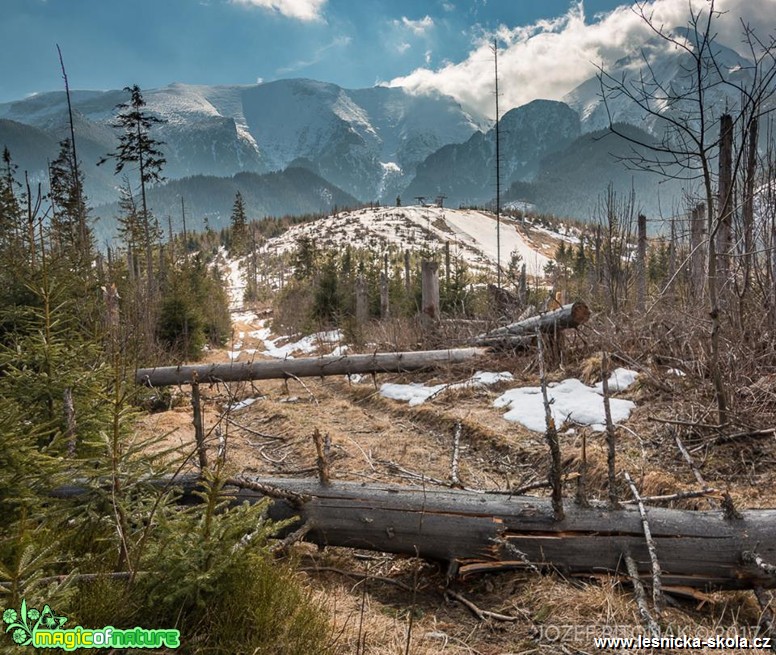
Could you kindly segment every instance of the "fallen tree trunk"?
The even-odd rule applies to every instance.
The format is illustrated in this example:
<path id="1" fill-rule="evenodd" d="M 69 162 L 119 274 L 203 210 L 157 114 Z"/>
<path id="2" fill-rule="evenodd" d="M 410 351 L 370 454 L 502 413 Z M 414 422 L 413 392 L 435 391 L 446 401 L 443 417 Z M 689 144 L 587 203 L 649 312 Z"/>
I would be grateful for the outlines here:
<path id="1" fill-rule="evenodd" d="M 550 333 L 578 327 L 587 321 L 592 314 L 584 302 L 578 301 L 572 304 L 568 304 L 556 310 L 537 315 L 526 319 L 494 330 L 474 338 L 471 343 L 478 346 L 491 346 L 501 344 L 507 344 L 513 346 L 527 346 L 534 340 L 537 329 L 544 333 Z"/>
<path id="2" fill-rule="evenodd" d="M 565 520 L 556 522 L 548 499 L 466 491 L 380 485 L 370 486 L 343 482 L 322 486 L 316 481 L 292 479 L 264 479 L 256 482 L 288 492 L 290 499 L 275 499 L 269 515 L 276 520 L 298 515 L 311 529 L 304 538 L 318 544 L 397 553 L 450 563 L 460 574 L 532 567 L 557 570 L 567 575 L 627 574 L 623 554 L 630 552 L 643 579 L 650 581 L 652 570 L 640 514 L 636 508 L 615 509 L 567 506 Z M 649 507 L 648 517 L 665 587 L 688 587 L 710 591 L 776 587 L 776 570 L 770 564 L 776 563 L 776 509 L 744 511 L 742 520 L 727 520 L 721 511 L 686 511 Z M 264 496 L 256 491 L 243 487 L 235 492 L 236 501 L 253 501 Z"/>
<path id="3" fill-rule="evenodd" d="M 454 364 L 483 356 L 488 352 L 486 348 L 461 348 L 457 349 L 410 352 L 384 353 L 277 360 L 265 360 L 241 363 L 174 366 L 137 369 L 135 379 L 137 383 L 155 387 L 162 386 L 190 384 L 196 375 L 198 382 L 228 382 L 269 379 L 279 379 L 341 375 L 413 371 L 448 364 Z"/>

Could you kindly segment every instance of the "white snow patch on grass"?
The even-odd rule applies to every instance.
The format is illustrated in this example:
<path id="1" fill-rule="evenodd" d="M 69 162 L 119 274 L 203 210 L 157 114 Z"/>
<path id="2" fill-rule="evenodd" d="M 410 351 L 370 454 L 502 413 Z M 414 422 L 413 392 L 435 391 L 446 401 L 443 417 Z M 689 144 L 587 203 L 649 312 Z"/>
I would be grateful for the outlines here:
<path id="1" fill-rule="evenodd" d="M 396 383 L 384 383 L 380 389 L 380 395 L 386 398 L 407 402 L 412 406 L 416 406 L 445 390 L 450 390 L 493 385 L 499 382 L 513 380 L 512 374 L 508 372 L 495 373 L 491 372 L 478 372 L 473 376 L 464 382 L 449 384 L 442 384 L 430 386 L 426 386 L 421 383 L 400 384 Z"/>
<path id="2" fill-rule="evenodd" d="M 595 431 L 603 431 L 605 422 L 603 400 L 594 387 L 589 387 L 578 380 L 571 378 L 559 383 L 551 383 L 548 387 L 547 392 L 554 421 L 559 426 L 568 421 L 591 426 Z M 528 429 L 537 432 L 546 431 L 545 411 L 540 387 L 522 387 L 507 391 L 494 401 L 494 406 L 501 408 L 506 407 L 510 410 L 503 415 L 506 420 L 519 423 Z M 616 423 L 626 420 L 636 404 L 628 400 L 610 398 L 612 421 Z"/>
<path id="3" fill-rule="evenodd" d="M 623 368 L 617 368 L 612 373 L 608 381 L 608 388 L 610 393 L 614 393 L 626 390 L 633 385 L 639 374 L 635 371 Z M 595 385 L 596 390 L 599 394 L 603 394 L 603 384 L 600 382 Z"/>
<path id="4" fill-rule="evenodd" d="M 256 402 L 260 398 L 248 398 L 234 403 L 229 406 L 230 411 L 238 411 L 247 407 L 251 405 Z"/>
<path id="5" fill-rule="evenodd" d="M 289 337 L 278 337 L 274 339 L 269 339 L 269 331 L 266 327 L 251 333 L 251 336 L 262 340 L 266 349 L 265 354 L 271 357 L 282 359 L 293 359 L 292 353 L 297 353 L 309 354 L 317 351 L 321 347 L 338 343 L 342 338 L 342 333 L 338 330 L 317 333 L 306 336 L 296 341 L 288 343 L 278 346 L 277 343 Z"/>

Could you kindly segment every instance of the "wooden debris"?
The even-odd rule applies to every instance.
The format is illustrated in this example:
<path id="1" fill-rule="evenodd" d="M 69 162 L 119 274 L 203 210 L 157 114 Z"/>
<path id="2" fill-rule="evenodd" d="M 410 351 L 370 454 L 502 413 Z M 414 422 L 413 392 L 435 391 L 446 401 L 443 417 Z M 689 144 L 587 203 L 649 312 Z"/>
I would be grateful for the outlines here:
<path id="1" fill-rule="evenodd" d="M 268 479 L 251 481 L 239 480 L 240 489 L 233 494 L 236 502 L 259 500 L 265 488 L 276 500 L 269 510 L 269 516 L 279 521 L 296 515 L 314 526 L 305 539 L 321 545 L 338 546 L 404 554 L 442 562 L 457 562 L 460 575 L 514 569 L 558 570 L 569 576 L 620 572 L 623 554 L 630 551 L 641 578 L 652 579 L 653 571 L 639 510 L 628 506 L 614 512 L 598 504 L 588 509 L 572 505 L 566 506 L 564 521 L 556 521 L 550 499 L 434 488 L 425 486 L 366 485 L 338 482 L 323 487 L 316 481 L 293 479 Z M 663 586 L 690 587 L 704 591 L 731 589 L 776 588 L 776 574 L 752 561 L 743 561 L 742 552 L 756 552 L 763 562 L 776 561 L 776 510 L 745 510 L 741 521 L 727 521 L 721 511 L 688 511 L 654 507 L 648 512 L 651 537 L 660 556 L 661 579 Z"/>
<path id="2" fill-rule="evenodd" d="M 585 303 L 578 301 L 572 304 L 568 304 L 556 310 L 543 313 L 491 331 L 471 340 L 472 345 L 483 346 L 489 346 L 528 347 L 534 343 L 537 329 L 544 334 L 556 334 L 563 330 L 576 328 L 585 323 L 591 317 L 591 312 Z"/>
<path id="3" fill-rule="evenodd" d="M 656 611 L 659 615 L 663 606 L 661 573 L 661 569 L 647 514 L 646 509 L 642 501 L 639 493 L 635 485 L 628 472 L 624 471 L 624 476 L 629 485 L 635 501 L 636 501 L 643 526 L 644 536 L 646 542 L 652 569 L 652 577 L 653 603 Z"/>
<path id="4" fill-rule="evenodd" d="M 138 369 L 135 376 L 136 383 L 155 387 L 160 386 L 191 384 L 196 380 L 200 382 L 230 382 L 254 380 L 300 378 L 387 372 L 398 373 L 460 363 L 488 354 L 488 348 L 460 348 L 458 349 L 335 356 L 237 363 L 176 366 Z"/>

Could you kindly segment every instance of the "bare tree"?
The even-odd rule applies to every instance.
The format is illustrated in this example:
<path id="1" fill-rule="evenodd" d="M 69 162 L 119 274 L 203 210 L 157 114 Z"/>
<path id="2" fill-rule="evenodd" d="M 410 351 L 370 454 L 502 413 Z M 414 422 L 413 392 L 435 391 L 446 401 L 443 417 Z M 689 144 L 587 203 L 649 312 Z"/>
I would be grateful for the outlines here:
<path id="1" fill-rule="evenodd" d="M 708 0 L 699 8 L 690 2 L 688 26 L 680 29 L 670 29 L 657 22 L 650 4 L 642 0 L 633 7 L 652 32 L 660 47 L 676 50 L 680 71 L 670 80 L 662 80 L 648 52 L 644 51 L 639 74 L 628 76 L 627 72 L 617 77 L 600 67 L 599 76 L 602 97 L 609 117 L 611 130 L 634 145 L 630 163 L 637 168 L 684 180 L 699 193 L 697 200 L 705 204 L 707 221 L 705 233 L 707 259 L 705 293 L 711 323 L 710 346 L 710 372 L 714 387 L 719 421 L 723 423 L 727 421 L 728 405 L 721 367 L 720 346 L 720 291 L 728 286 L 728 279 L 718 277 L 719 260 L 717 246 L 729 242 L 721 230 L 727 230 L 733 205 L 735 184 L 720 186 L 715 163 L 720 155 L 721 141 L 733 135 L 757 133 L 754 126 L 767 110 L 776 90 L 776 40 L 771 36 L 764 40 L 748 25 L 741 24 L 748 60 L 745 64 L 728 68 L 723 62 L 725 50 L 717 42 L 716 23 L 721 13 L 715 7 L 715 0 Z M 617 128 L 613 109 L 623 99 L 641 110 L 643 122 L 651 127 L 657 141 L 639 140 Z M 736 180 L 748 162 L 740 140 L 734 144 L 730 163 L 724 162 L 724 175 Z"/>

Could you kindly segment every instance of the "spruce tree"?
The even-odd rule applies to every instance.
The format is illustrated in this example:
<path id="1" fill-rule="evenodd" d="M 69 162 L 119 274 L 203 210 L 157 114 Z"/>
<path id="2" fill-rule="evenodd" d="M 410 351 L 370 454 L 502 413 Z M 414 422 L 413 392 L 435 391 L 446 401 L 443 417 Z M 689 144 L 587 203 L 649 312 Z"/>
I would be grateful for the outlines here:
<path id="1" fill-rule="evenodd" d="M 245 254 L 248 242 L 247 219 L 244 200 L 240 191 L 237 191 L 231 215 L 231 225 L 232 229 L 231 240 L 231 248 L 234 254 L 240 255 Z"/>
<path id="2" fill-rule="evenodd" d="M 139 215 L 144 235 L 146 256 L 147 282 L 150 293 L 153 288 L 153 266 L 152 253 L 153 219 L 148 210 L 147 197 L 147 185 L 164 181 L 162 170 L 166 160 L 160 148 L 164 143 L 151 136 L 151 130 L 166 121 L 144 110 L 146 103 L 137 84 L 123 89 L 130 94 L 130 100 L 117 106 L 119 112 L 112 126 L 120 131 L 118 147 L 115 152 L 108 154 L 99 161 L 98 166 L 110 160 L 115 160 L 115 174 L 121 174 L 128 165 L 137 165 L 141 196 L 141 211 Z"/>
<path id="3" fill-rule="evenodd" d="M 73 147 L 69 138 L 60 142 L 60 151 L 58 157 L 49 165 L 50 187 L 50 196 L 52 205 L 51 236 L 54 245 L 74 263 L 80 264 L 79 268 L 89 264 L 92 258 L 92 237 L 88 222 L 88 210 L 85 197 L 82 190 L 84 185 L 83 174 L 75 164 Z"/>

